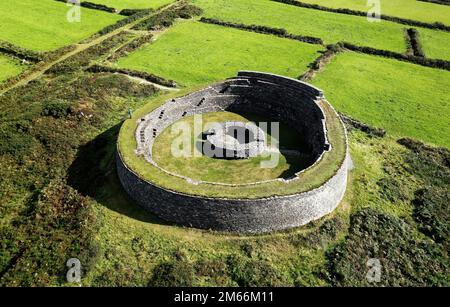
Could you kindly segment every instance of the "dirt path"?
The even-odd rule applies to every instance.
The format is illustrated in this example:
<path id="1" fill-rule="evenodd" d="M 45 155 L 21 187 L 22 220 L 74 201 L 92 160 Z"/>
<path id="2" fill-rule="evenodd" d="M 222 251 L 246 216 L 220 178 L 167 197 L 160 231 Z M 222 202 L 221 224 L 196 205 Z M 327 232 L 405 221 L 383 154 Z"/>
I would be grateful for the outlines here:
<path id="1" fill-rule="evenodd" d="M 44 73 L 55 65 L 85 50 L 93 46 L 100 44 L 107 39 L 112 37 L 124 31 L 128 31 L 137 24 L 147 18 L 160 12 L 168 9 L 179 4 L 177 1 L 157 11 L 152 14 L 147 15 L 131 23 L 125 25 L 106 34 L 96 38 L 91 41 L 87 43 L 83 43 L 77 44 L 75 49 L 65 54 L 51 62 L 47 63 L 37 70 L 26 76 L 16 83 L 12 85 L 7 87 L 0 91 L 0 96 L 8 91 L 17 87 L 23 86 L 36 79 L 42 76 Z"/>

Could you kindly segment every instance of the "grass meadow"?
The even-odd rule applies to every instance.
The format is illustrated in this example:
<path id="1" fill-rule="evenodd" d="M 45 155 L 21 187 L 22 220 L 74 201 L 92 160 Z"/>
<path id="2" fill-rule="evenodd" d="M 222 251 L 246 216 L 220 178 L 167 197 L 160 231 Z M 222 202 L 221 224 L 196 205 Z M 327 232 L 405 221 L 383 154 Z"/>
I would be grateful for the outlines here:
<path id="1" fill-rule="evenodd" d="M 442 31 L 426 29 L 419 29 L 420 36 L 420 40 L 424 52 L 426 57 L 436 59 L 441 59 L 445 60 L 450 61 L 450 33 Z"/>
<path id="2" fill-rule="evenodd" d="M 228 183 L 247 183 L 274 179 L 279 178 L 287 178 L 293 175 L 298 171 L 308 166 L 307 161 L 297 158 L 293 159 L 280 153 L 279 161 L 275 168 L 261 168 L 259 163 L 270 159 L 270 157 L 259 156 L 246 159 L 232 160 L 212 158 L 203 155 L 199 149 L 198 144 L 201 140 L 199 136 L 191 135 L 192 139 L 191 149 L 192 157 L 175 157 L 171 151 L 171 145 L 175 139 L 180 134 L 170 129 L 173 125 L 164 130 L 155 141 L 153 149 L 153 159 L 162 168 L 176 174 L 185 176 L 198 181 L 204 181 Z M 228 112 L 214 112 L 202 114 L 203 129 L 204 131 L 209 123 L 221 123 L 226 121 L 257 122 L 269 122 L 271 121 L 251 114 L 239 114 Z M 279 147 L 301 150 L 301 136 L 289 127 L 282 124 L 280 127 L 280 134 L 278 138 Z M 174 124 L 184 123 L 194 131 L 194 121 L 192 116 L 183 119 Z M 271 137 L 270 133 L 266 133 L 267 146 L 271 146 Z M 195 149 L 197 154 L 193 155 Z"/>
<path id="3" fill-rule="evenodd" d="M 203 84 L 235 76 L 239 70 L 256 70 L 275 73 L 292 77 L 298 77 L 317 56 L 322 47 L 286 39 L 213 25 L 190 21 L 179 22 L 165 33 L 159 37 L 157 41 L 140 49 L 126 57 L 119 59 L 117 63 L 118 67 L 147 71 L 175 81 L 184 86 L 189 86 L 197 84 Z"/>
<path id="4" fill-rule="evenodd" d="M 4 56 L 0 54 L 0 82 L 17 75 L 21 73 L 25 68 L 25 66 L 20 64 L 19 61 L 10 58 L 6 56 Z"/>
<path id="5" fill-rule="evenodd" d="M 321 38 L 327 44 L 345 41 L 358 45 L 399 52 L 405 52 L 406 48 L 404 33 L 405 26 L 390 22 L 384 21 L 380 23 L 370 23 L 363 17 L 338 14 L 302 8 L 266 0 L 250 0 L 246 1 L 236 0 L 193 0 L 193 3 L 203 8 L 205 17 L 214 18 L 238 23 L 262 25 L 273 27 L 284 28 L 288 31 L 295 34 L 312 36 Z"/>
<path id="6" fill-rule="evenodd" d="M 418 139 L 439 146 L 449 147 L 450 139 L 450 129 L 448 117 L 443 114 L 450 114 L 450 106 L 448 98 L 448 88 L 450 88 L 450 72 L 443 70 L 433 69 L 399 61 L 378 57 L 347 52 L 339 55 L 314 79 L 312 83 L 323 89 L 329 101 L 340 111 L 368 124 L 386 129 L 388 133 L 397 136 L 406 136 Z"/>
<path id="7" fill-rule="evenodd" d="M 155 9 L 172 2 L 175 0 L 91 0 L 92 3 L 101 4 L 118 9 L 118 10 L 127 9 L 140 9 L 151 8 Z"/>
<path id="8" fill-rule="evenodd" d="M 86 38 L 108 25 L 115 23 L 124 17 L 100 11 L 82 8 L 81 11 L 81 22 L 68 23 L 67 16 L 70 8 L 64 3 L 51 0 L 23 0 L 19 1 L 11 0 L 2 0 L 0 3 L 0 39 L 4 40 L 21 47 L 35 51 L 48 51 L 72 44 Z"/>
<path id="9" fill-rule="evenodd" d="M 382 14 L 425 22 L 431 23 L 436 22 L 441 22 L 447 25 L 450 25 L 450 6 L 441 5 L 414 0 L 390 0 L 381 2 L 381 14 Z M 366 0 L 302 0 L 300 2 L 316 4 L 327 7 L 336 8 L 347 8 L 362 11 L 368 11 L 369 7 Z"/>

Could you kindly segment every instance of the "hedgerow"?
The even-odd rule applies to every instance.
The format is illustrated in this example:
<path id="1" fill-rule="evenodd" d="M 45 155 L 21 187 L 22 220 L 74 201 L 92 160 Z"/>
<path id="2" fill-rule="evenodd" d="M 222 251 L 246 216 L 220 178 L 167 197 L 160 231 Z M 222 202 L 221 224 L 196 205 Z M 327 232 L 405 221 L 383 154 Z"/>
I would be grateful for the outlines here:
<path id="1" fill-rule="evenodd" d="M 247 25 L 240 23 L 236 23 L 228 22 L 216 19 L 201 17 L 200 22 L 218 25 L 239 29 L 249 31 L 266 34 L 274 35 L 280 37 L 296 40 L 303 42 L 314 44 L 323 44 L 323 41 L 319 38 L 314 37 L 297 35 L 289 33 L 283 28 L 273 28 L 265 26 L 257 25 Z"/>
<path id="2" fill-rule="evenodd" d="M 117 11 L 115 8 L 109 7 L 105 5 L 99 4 L 94 3 L 86 1 L 80 1 L 78 2 L 81 7 L 98 10 L 104 11 L 110 13 L 116 13 Z M 57 1 L 67 3 L 71 3 L 70 0 L 55 0 Z M 75 3 L 75 0 L 72 2 Z"/>
<path id="3" fill-rule="evenodd" d="M 107 26 L 96 33 L 87 39 L 82 42 L 86 43 L 89 42 L 98 37 L 107 34 L 128 24 L 135 22 L 135 21 L 144 17 L 152 13 L 154 9 L 142 9 L 144 10 L 139 10 L 135 12 L 131 15 L 126 18 L 120 20 L 114 24 Z"/>
<path id="4" fill-rule="evenodd" d="M 437 59 L 432 59 L 426 58 L 419 56 L 403 54 L 390 51 L 386 50 L 377 49 L 369 47 L 357 46 L 347 42 L 341 42 L 337 44 L 344 48 L 350 50 L 367 54 L 376 55 L 382 56 L 399 60 L 405 61 L 424 66 L 441 69 L 450 70 L 450 61 L 441 60 Z"/>
<path id="5" fill-rule="evenodd" d="M 406 30 L 406 34 L 408 38 L 408 44 L 409 48 L 411 51 L 412 55 L 420 57 L 425 57 L 422 46 L 420 41 L 419 32 L 414 28 L 410 28 Z"/>
<path id="6" fill-rule="evenodd" d="M 334 8 L 326 7 L 315 4 L 306 3 L 295 0 L 272 0 L 272 1 L 300 7 L 319 10 L 329 12 L 351 15 L 367 17 L 367 12 L 348 9 L 346 8 Z M 431 23 L 427 23 L 398 17 L 386 15 L 382 14 L 380 17 L 381 19 L 390 21 L 411 26 L 415 26 L 432 29 L 438 29 L 446 31 L 450 31 L 450 26 L 445 25 L 439 22 Z"/>
<path id="7" fill-rule="evenodd" d="M 119 33 L 105 40 L 100 44 L 95 45 L 74 55 L 55 65 L 50 68 L 46 73 L 55 74 L 69 73 L 74 71 L 81 70 L 90 65 L 91 61 L 96 58 L 107 53 L 109 51 L 115 47 L 120 45 L 128 41 L 130 34 L 123 32 Z"/>
<path id="8" fill-rule="evenodd" d="M 27 61 L 35 63 L 39 62 L 43 60 L 43 57 L 41 53 L 28 50 L 5 41 L 0 40 L 0 53 L 4 53 Z"/>
<path id="9" fill-rule="evenodd" d="M 140 71 L 110 67 L 95 64 L 88 68 L 89 72 L 97 73 L 104 72 L 115 73 L 119 73 L 143 79 L 148 81 L 154 83 L 169 87 L 176 87 L 177 85 L 175 81 L 166 79 L 152 74 Z"/>
<path id="10" fill-rule="evenodd" d="M 419 1 L 433 3 L 444 5 L 450 5 L 450 1 L 448 0 L 417 0 Z"/>
<path id="11" fill-rule="evenodd" d="M 188 19 L 202 14 L 203 10 L 196 6 L 189 4 L 183 4 L 183 5 L 164 10 L 161 11 L 155 14 L 134 26 L 133 29 L 138 30 L 146 30 L 148 31 L 153 30 L 157 30 L 165 28 L 172 26 L 177 18 Z"/>
<path id="12" fill-rule="evenodd" d="M 342 113 L 339 113 L 340 116 L 342 120 L 346 125 L 347 129 L 357 129 L 362 131 L 371 136 L 379 137 L 383 137 L 386 135 L 386 131 L 384 129 L 370 126 L 354 119 L 349 116 Z"/>
<path id="13" fill-rule="evenodd" d="M 129 43 L 125 45 L 120 48 L 113 54 L 108 58 L 109 61 L 113 61 L 130 53 L 141 47 L 146 44 L 152 41 L 153 37 L 153 34 L 148 33 L 150 34 L 145 34 L 134 39 Z"/>

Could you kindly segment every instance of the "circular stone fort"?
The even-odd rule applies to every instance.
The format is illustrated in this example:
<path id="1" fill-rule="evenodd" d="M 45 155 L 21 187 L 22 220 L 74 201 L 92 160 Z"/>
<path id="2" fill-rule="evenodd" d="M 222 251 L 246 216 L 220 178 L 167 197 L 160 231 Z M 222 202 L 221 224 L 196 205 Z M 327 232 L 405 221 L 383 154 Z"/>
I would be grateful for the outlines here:
<path id="1" fill-rule="evenodd" d="M 339 204 L 345 193 L 350 162 L 345 129 L 337 113 L 326 100 L 322 91 L 311 85 L 298 80 L 271 74 L 251 71 L 240 71 L 237 76 L 182 97 L 171 99 L 146 114 L 131 119 L 124 123 L 119 136 L 116 164 L 119 178 L 125 190 L 136 203 L 164 220 L 184 226 L 241 233 L 261 233 L 287 229 L 303 225 L 331 213 Z M 309 157 L 302 168 L 287 177 L 259 180 L 259 169 L 255 167 L 252 182 L 224 182 L 202 181 L 160 166 L 154 157 L 155 142 L 162 132 L 177 122 L 189 117 L 214 112 L 231 112 L 239 114 L 255 114 L 263 116 L 271 121 L 285 124 L 302 138 L 304 149 L 302 155 Z M 270 145 L 266 132 L 255 123 L 225 120 L 213 128 L 202 131 L 200 139 L 216 152 L 223 152 L 219 157 L 201 152 L 211 159 L 230 159 L 229 163 L 257 157 L 273 149 Z"/>

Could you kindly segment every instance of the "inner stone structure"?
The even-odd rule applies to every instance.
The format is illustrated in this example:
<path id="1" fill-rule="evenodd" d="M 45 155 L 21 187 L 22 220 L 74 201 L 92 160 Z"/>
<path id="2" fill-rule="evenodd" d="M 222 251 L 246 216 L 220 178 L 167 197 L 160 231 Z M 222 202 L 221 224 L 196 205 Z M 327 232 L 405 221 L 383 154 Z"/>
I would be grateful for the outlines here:
<path id="1" fill-rule="evenodd" d="M 209 150 L 203 150 L 203 154 L 212 158 L 223 158 L 227 159 L 242 158 L 249 158 L 257 156 L 264 152 L 265 148 L 266 139 L 264 131 L 253 123 L 235 122 L 225 122 L 220 125 L 208 130 L 204 134 L 207 146 L 202 146 Z"/>
<path id="2" fill-rule="evenodd" d="M 144 158 L 150 166 L 158 168 L 165 177 L 166 183 L 173 178 L 179 182 L 181 178 L 187 186 L 202 186 L 203 190 L 214 189 L 220 191 L 222 185 L 236 190 L 227 197 L 213 197 L 189 193 L 188 187 L 179 193 L 169 185 L 161 186 L 146 179 L 124 162 L 125 160 L 119 150 L 117 156 L 117 167 L 119 178 L 124 188 L 133 199 L 141 206 L 165 220 L 186 226 L 223 231 L 247 233 L 260 233 L 296 227 L 317 219 L 333 211 L 343 198 L 346 189 L 349 160 L 345 130 L 337 114 L 325 99 L 322 90 L 301 81 L 272 74 L 248 71 L 240 71 L 237 77 L 229 79 L 183 97 L 170 100 L 138 120 L 135 134 L 137 145 L 135 154 Z M 235 184 L 198 181 L 162 169 L 153 159 L 152 153 L 154 141 L 161 132 L 175 122 L 187 116 L 219 111 L 228 111 L 236 113 L 259 114 L 272 121 L 286 124 L 297 131 L 304 141 L 309 159 L 309 164 L 289 179 L 277 178 L 270 181 Z M 266 148 L 266 141 L 258 127 L 252 127 L 240 122 L 224 123 L 214 131 L 203 131 L 205 141 L 216 147 L 232 150 L 236 157 L 245 158 L 256 155 Z M 346 139 L 340 141 L 339 156 L 333 165 L 333 170 L 323 180 L 321 184 L 316 183 L 308 190 L 284 195 L 280 184 L 288 187 L 300 182 L 316 169 L 324 170 L 323 157 L 334 149 L 329 140 L 329 131 L 327 131 L 327 116 L 334 118 L 333 125 L 342 131 L 338 134 Z M 269 188 L 272 183 L 282 195 L 270 194 L 260 197 L 239 197 L 239 189 L 245 186 L 249 189 L 256 188 L 260 185 Z M 249 137 L 241 142 L 232 135 L 226 134 L 233 129 L 227 129 L 227 124 L 237 129 L 245 129 Z M 229 138 L 235 139 L 228 143 Z"/>

